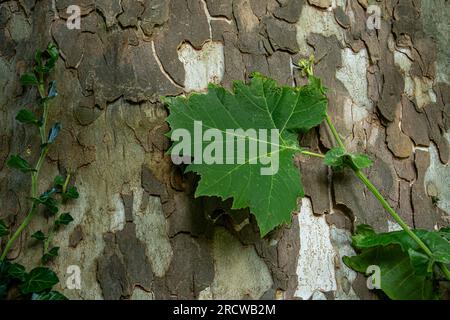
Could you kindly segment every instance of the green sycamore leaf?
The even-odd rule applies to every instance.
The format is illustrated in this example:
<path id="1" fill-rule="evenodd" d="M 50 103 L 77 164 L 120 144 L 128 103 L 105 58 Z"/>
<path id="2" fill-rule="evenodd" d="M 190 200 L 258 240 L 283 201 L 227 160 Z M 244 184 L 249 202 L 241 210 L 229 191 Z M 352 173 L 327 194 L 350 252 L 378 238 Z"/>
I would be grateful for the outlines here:
<path id="1" fill-rule="evenodd" d="M 347 266 L 361 273 L 365 273 L 369 266 L 375 265 L 380 268 L 380 283 L 381 289 L 390 299 L 397 300 L 427 300 L 435 298 L 433 291 L 433 282 L 429 277 L 417 275 L 411 264 L 409 255 L 402 250 L 400 246 L 396 245 L 390 245 L 385 247 L 380 246 L 364 250 L 359 255 L 352 257 L 344 257 L 343 260 Z"/>
<path id="2" fill-rule="evenodd" d="M 398 231 L 377 234 L 370 226 L 362 225 L 357 227 L 356 233 L 352 238 L 354 247 L 360 251 L 360 255 L 353 257 L 345 257 L 344 262 L 350 267 L 359 272 L 365 272 L 368 266 L 373 265 L 379 266 L 381 270 L 381 288 L 391 299 L 427 299 L 434 298 L 434 294 L 433 287 L 436 279 L 433 270 L 436 262 L 440 262 L 446 264 L 450 264 L 450 242 L 438 232 L 432 232 L 424 230 L 412 230 L 427 246 L 433 254 L 432 258 L 425 254 L 416 242 L 404 231 Z"/>
<path id="3" fill-rule="evenodd" d="M 9 235 L 9 229 L 3 220 L 0 220 L 0 237 L 3 237 Z"/>
<path id="4" fill-rule="evenodd" d="M 348 167 L 356 169 L 361 169 L 369 167 L 373 164 L 373 161 L 369 159 L 367 155 L 361 154 L 353 154 L 347 153 L 344 149 L 340 147 L 336 147 L 328 151 L 325 156 L 324 164 L 333 168 L 337 170 L 341 170 L 345 167 Z"/>
<path id="5" fill-rule="evenodd" d="M 444 227 L 439 230 L 439 234 L 443 237 L 449 241 L 450 241 L 450 227 Z"/>
<path id="6" fill-rule="evenodd" d="M 327 152 L 325 156 L 324 161 L 325 165 L 330 166 L 334 168 L 339 170 L 344 168 L 345 166 L 344 160 L 344 156 L 346 153 L 344 149 L 339 147 L 336 147 Z"/>
<path id="7" fill-rule="evenodd" d="M 382 233 L 378 234 L 374 232 L 371 233 L 367 232 L 364 235 L 358 234 L 352 237 L 354 246 L 359 249 L 364 249 L 379 246 L 387 246 L 393 244 L 399 245 L 404 252 L 408 253 L 409 248 L 417 252 L 423 252 L 419 246 L 404 230 L 400 231 L 396 231 L 387 233 Z M 438 233 L 417 229 L 412 231 L 426 244 L 433 254 L 435 262 L 441 262 L 446 264 L 450 264 L 450 242 Z"/>
<path id="8" fill-rule="evenodd" d="M 20 110 L 16 117 L 16 120 L 22 123 L 28 124 L 32 124 L 38 126 L 40 125 L 40 123 L 35 114 L 29 110 L 27 109 L 23 109 L 21 110 Z"/>
<path id="9" fill-rule="evenodd" d="M 207 94 L 192 94 L 187 97 L 162 98 L 169 108 L 170 114 L 166 120 L 172 129 L 169 135 L 178 129 L 185 129 L 194 137 L 195 121 L 201 121 L 203 131 L 212 128 L 220 130 L 224 140 L 229 137 L 233 141 L 244 140 L 246 144 L 245 157 L 240 164 L 234 156 L 227 155 L 223 147 L 223 154 L 226 158 L 213 164 L 198 164 L 201 160 L 194 150 L 185 150 L 179 155 L 185 158 L 194 158 L 194 163 L 188 165 L 186 172 L 195 172 L 202 176 L 194 196 L 219 196 L 224 200 L 233 197 L 233 209 L 249 208 L 256 217 L 262 236 L 281 224 L 290 223 L 292 212 L 297 209 L 297 199 L 304 195 L 299 172 L 293 162 L 293 156 L 301 150 L 298 144 L 298 134 L 303 133 L 320 124 L 326 115 L 327 99 L 319 79 L 311 77 L 308 85 L 301 87 L 281 87 L 273 80 L 256 73 L 248 84 L 238 81 L 234 83 L 234 88 L 232 92 L 210 83 Z M 250 143 L 263 143 L 270 139 L 258 139 L 237 133 L 226 133 L 229 129 L 256 130 L 262 129 L 269 130 L 266 136 L 270 137 L 270 129 L 279 129 L 277 136 L 279 144 L 269 143 L 267 151 L 250 159 L 249 148 Z M 262 165 L 260 160 L 275 155 L 279 156 L 279 170 L 273 175 L 262 175 L 261 169 L 271 165 Z M 197 148 L 200 143 L 205 153 L 210 142 L 195 142 Z M 234 154 L 237 155 L 237 143 L 234 143 Z M 175 149 L 175 144 L 169 152 Z M 250 164 L 251 160 L 257 164 Z"/>
<path id="10" fill-rule="evenodd" d="M 25 277 L 24 282 L 20 285 L 20 289 L 23 294 L 38 293 L 42 292 L 46 290 L 50 289 L 60 281 L 57 276 L 53 271 L 48 268 L 44 267 L 36 267 L 28 273 Z"/>
<path id="11" fill-rule="evenodd" d="M 18 155 L 12 155 L 7 162 L 7 165 L 11 168 L 19 170 L 25 173 L 30 172 L 37 171 L 33 168 L 32 168 L 30 164 L 24 159 Z"/>
<path id="12" fill-rule="evenodd" d="M 431 259 L 425 254 L 421 252 L 416 251 L 410 248 L 409 247 L 408 252 L 408 253 L 412 267 L 414 268 L 415 274 L 421 276 L 425 276 L 432 273 L 433 272 L 433 268 L 432 268 L 435 261 Z"/>
<path id="13" fill-rule="evenodd" d="M 69 213 L 64 213 L 59 216 L 59 217 L 55 222 L 55 226 L 66 225 L 70 224 L 74 219 L 73 218 Z"/>
<path id="14" fill-rule="evenodd" d="M 52 300 L 56 301 L 57 300 L 68 300 L 68 298 L 64 296 L 64 295 L 56 291 L 52 291 L 48 292 L 38 293 L 33 293 L 32 298 L 30 299 L 35 300 L 48 300 L 48 301 Z"/>
<path id="15" fill-rule="evenodd" d="M 35 74 L 33 73 L 25 73 L 27 74 L 23 74 L 20 78 L 20 83 L 25 86 L 27 86 L 38 85 L 38 81 Z"/>
<path id="16" fill-rule="evenodd" d="M 358 169 L 361 169 L 369 167 L 373 165 L 373 162 L 367 155 L 363 154 L 357 154 L 355 155 L 351 155 L 350 154 L 353 165 Z"/>

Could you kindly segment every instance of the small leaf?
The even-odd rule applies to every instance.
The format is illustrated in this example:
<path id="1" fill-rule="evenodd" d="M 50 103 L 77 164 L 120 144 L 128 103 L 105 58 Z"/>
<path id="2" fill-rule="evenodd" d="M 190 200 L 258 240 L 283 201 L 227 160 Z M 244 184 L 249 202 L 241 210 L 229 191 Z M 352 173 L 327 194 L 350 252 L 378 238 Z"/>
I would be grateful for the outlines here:
<path id="1" fill-rule="evenodd" d="M 45 192 L 38 198 L 34 198 L 33 200 L 47 207 L 47 208 L 52 215 L 56 214 L 59 211 L 58 206 L 59 205 L 56 199 L 55 199 L 51 196 L 57 191 L 55 187 L 50 190 Z"/>
<path id="2" fill-rule="evenodd" d="M 343 157 L 346 153 L 344 149 L 339 147 L 329 150 L 326 154 L 324 160 L 325 165 L 330 166 L 334 168 L 339 170 L 344 168 L 343 167 L 345 166 Z"/>
<path id="3" fill-rule="evenodd" d="M 7 162 L 7 165 L 11 168 L 13 168 L 21 171 L 25 173 L 29 172 L 36 171 L 35 169 L 31 167 L 29 163 L 24 159 L 18 155 L 12 155 Z"/>
<path id="4" fill-rule="evenodd" d="M 59 247 L 53 247 L 53 248 L 43 255 L 42 260 L 43 263 L 47 263 L 48 262 L 59 254 Z"/>
<path id="5" fill-rule="evenodd" d="M 9 235 L 9 230 L 4 221 L 2 220 L 0 220 L 0 237 L 3 237 Z"/>
<path id="6" fill-rule="evenodd" d="M 47 61 L 45 66 L 46 68 L 46 72 L 49 73 L 54 67 L 59 57 L 59 53 L 58 49 L 56 45 L 52 43 L 50 43 L 47 48 L 46 53 L 48 56 L 49 57 Z"/>
<path id="7" fill-rule="evenodd" d="M 42 65 L 42 51 L 38 50 L 36 50 L 35 55 L 35 61 L 38 66 Z"/>
<path id="8" fill-rule="evenodd" d="M 55 226 L 66 225 L 70 224 L 74 219 L 73 218 L 69 213 L 64 213 L 59 216 L 59 217 L 55 222 Z"/>
<path id="9" fill-rule="evenodd" d="M 45 241 L 46 237 L 45 235 L 42 231 L 38 231 L 34 233 L 31 237 L 39 241 Z"/>
<path id="10" fill-rule="evenodd" d="M 58 175 L 59 176 L 55 177 L 54 182 L 54 186 L 57 187 L 62 187 L 64 185 L 65 181 L 65 180 L 62 176 Z"/>
<path id="11" fill-rule="evenodd" d="M 67 300 L 69 299 L 62 294 L 58 292 L 54 291 L 49 291 L 51 292 L 45 292 L 37 294 L 38 293 L 33 293 L 31 300 L 48 300 L 46 301 L 54 300 L 52 301 L 61 300 Z"/>
<path id="12" fill-rule="evenodd" d="M 61 124 L 56 122 L 50 130 L 47 143 L 50 144 L 54 142 L 58 135 L 61 129 Z"/>
<path id="13" fill-rule="evenodd" d="M 54 98 L 58 96 L 57 88 L 56 87 L 56 81 L 54 80 L 52 81 L 51 81 L 49 85 L 48 98 L 50 99 Z"/>
<path id="14" fill-rule="evenodd" d="M 345 167 L 349 167 L 357 170 L 369 167 L 373 164 L 373 161 L 369 159 L 367 155 L 361 154 L 356 154 L 356 155 L 348 153 L 341 147 L 337 147 L 332 149 L 326 153 L 324 161 L 325 165 L 329 166 L 336 170 L 341 170 Z"/>
<path id="15" fill-rule="evenodd" d="M 16 279 L 17 279 L 23 282 L 25 279 L 26 275 L 26 271 L 24 266 L 16 263 L 15 264 L 11 264 L 8 270 L 8 273 L 11 278 Z"/>
<path id="16" fill-rule="evenodd" d="M 16 120 L 22 123 L 29 124 L 33 124 L 39 126 L 39 121 L 35 115 L 34 113 L 27 109 L 24 109 L 20 110 L 16 117 Z"/>
<path id="17" fill-rule="evenodd" d="M 356 155 L 351 155 L 351 157 L 352 161 L 356 168 L 361 169 L 369 167 L 373 165 L 373 161 L 366 155 L 362 154 L 358 154 Z"/>
<path id="18" fill-rule="evenodd" d="M 42 292 L 46 290 L 50 289 L 60 281 L 57 276 L 53 271 L 48 268 L 44 267 L 37 267 L 29 272 L 25 277 L 23 284 L 21 284 L 19 288 L 23 294 L 38 293 Z"/>
<path id="19" fill-rule="evenodd" d="M 71 187 L 69 187 L 66 192 L 62 194 L 63 200 L 64 201 L 66 201 L 70 199 L 77 199 L 79 198 L 79 194 L 77 188 L 73 186 Z"/>
<path id="20" fill-rule="evenodd" d="M 39 84 L 37 79 L 35 75 L 36 74 L 30 73 L 26 73 L 28 74 L 23 74 L 20 78 L 20 83 L 25 86 L 39 85 L 37 84 Z"/>

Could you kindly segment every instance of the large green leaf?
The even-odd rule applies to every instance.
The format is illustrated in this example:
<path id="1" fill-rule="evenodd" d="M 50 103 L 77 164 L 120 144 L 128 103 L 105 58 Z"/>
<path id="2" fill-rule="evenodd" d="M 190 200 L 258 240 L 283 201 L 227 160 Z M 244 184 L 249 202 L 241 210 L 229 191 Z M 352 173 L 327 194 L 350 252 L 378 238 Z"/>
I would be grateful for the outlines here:
<path id="1" fill-rule="evenodd" d="M 42 267 L 37 267 L 29 272 L 25 277 L 24 282 L 20 286 L 21 291 L 23 294 L 38 293 L 42 292 L 46 290 L 50 289 L 59 282 L 59 280 L 55 273 L 48 268 Z"/>
<path id="2" fill-rule="evenodd" d="M 396 300 L 427 300 L 435 298 L 433 291 L 433 282 L 431 278 L 426 276 L 416 274 L 414 269 L 411 264 L 409 255 L 402 250 L 400 246 L 396 245 L 390 245 L 385 247 L 381 246 L 368 249 L 363 251 L 360 255 L 352 257 L 344 257 L 343 262 L 351 268 L 364 274 L 370 265 L 375 265 L 380 268 L 381 290 L 390 298 Z"/>
<path id="3" fill-rule="evenodd" d="M 262 235 L 266 234 L 278 225 L 291 222 L 291 214 L 296 208 L 297 200 L 303 193 L 299 170 L 294 166 L 293 159 L 294 154 L 299 151 L 298 134 L 307 131 L 321 123 L 326 114 L 327 100 L 319 79 L 310 76 L 310 84 L 299 88 L 279 86 L 276 82 L 256 73 L 248 84 L 238 81 L 234 83 L 233 93 L 221 87 L 210 85 L 206 94 L 192 94 L 187 97 L 163 98 L 171 112 L 167 119 L 172 133 L 177 129 L 186 129 L 194 137 L 194 121 L 201 121 L 203 132 L 210 128 L 219 129 L 224 137 L 245 139 L 247 145 L 244 163 L 236 164 L 200 164 L 199 154 L 193 150 L 185 151 L 181 156 L 195 159 L 185 170 L 195 172 L 201 176 L 196 192 L 196 196 L 218 196 L 224 199 L 233 198 L 233 209 L 249 208 L 256 217 Z M 250 159 L 248 149 L 251 139 L 235 134 L 226 134 L 226 129 L 256 129 L 278 129 L 279 146 L 279 169 L 274 175 L 262 175 L 260 170 L 268 165 L 250 164 L 251 160 L 260 160 L 270 155 L 274 144 L 270 144 L 265 153 Z M 196 146 L 201 145 L 206 151 L 211 142 L 198 141 Z M 234 154 L 237 155 L 237 144 L 234 143 Z M 223 155 L 227 155 L 226 148 L 222 148 Z M 257 143 L 266 142 L 260 140 L 258 135 Z"/>
<path id="4" fill-rule="evenodd" d="M 393 232 L 376 234 L 375 232 L 362 234 L 358 232 L 353 238 L 353 243 L 355 247 L 361 249 L 366 248 L 370 248 L 378 246 L 385 246 L 393 244 L 400 245 L 403 251 L 407 253 L 410 249 L 419 252 L 422 250 L 417 243 L 404 231 L 395 231 Z M 438 233 L 419 229 L 413 231 L 428 247 L 432 251 L 435 262 L 450 263 L 450 242 Z"/>
<path id="5" fill-rule="evenodd" d="M 391 299 L 429 299 L 437 297 L 433 287 L 437 279 L 435 263 L 440 262 L 446 264 L 450 263 L 450 242 L 441 234 L 446 231 L 432 232 L 424 230 L 412 230 L 426 245 L 432 253 L 432 257 L 428 256 L 412 238 L 404 231 L 398 231 L 377 234 L 369 225 L 359 225 L 353 238 L 353 247 L 360 251 L 360 255 L 353 257 L 345 257 L 344 262 L 350 267 L 364 274 L 369 266 L 374 265 L 380 267 L 381 275 L 381 288 Z"/>

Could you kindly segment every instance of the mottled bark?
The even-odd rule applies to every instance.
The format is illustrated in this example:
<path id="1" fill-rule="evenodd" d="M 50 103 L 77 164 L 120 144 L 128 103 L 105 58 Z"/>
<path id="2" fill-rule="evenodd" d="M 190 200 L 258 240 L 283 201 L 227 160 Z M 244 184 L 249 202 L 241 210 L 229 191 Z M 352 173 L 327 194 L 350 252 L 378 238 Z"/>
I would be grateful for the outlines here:
<path id="1" fill-rule="evenodd" d="M 287 85 L 304 83 L 292 63 L 313 53 L 318 61 L 315 70 L 329 89 L 330 114 L 350 151 L 367 152 L 376 162 L 367 174 L 411 227 L 432 229 L 450 224 L 449 113 L 450 98 L 449 1 L 389 0 L 380 1 L 256 0 L 35 0 L 4 1 L 0 2 L 0 201 L 0 217 L 16 228 L 26 213 L 29 178 L 6 168 L 7 155 L 19 153 L 34 161 L 37 139 L 34 129 L 16 123 L 14 118 L 19 109 L 34 104 L 36 92 L 19 86 L 18 77 L 31 66 L 34 51 L 52 41 L 59 46 L 62 56 L 54 75 L 61 93 L 51 109 L 51 118 L 62 122 L 63 130 L 44 167 L 40 187 L 43 191 L 57 174 L 71 173 L 82 197 L 64 208 L 75 217 L 74 223 L 56 236 L 55 241 L 61 246 L 60 255 L 52 264 L 61 279 L 61 289 L 68 297 L 76 299 L 228 298 L 343 299 L 374 298 L 365 286 L 365 279 L 342 264 L 341 256 L 353 254 L 349 237 L 356 223 L 369 223 L 382 232 L 397 228 L 377 201 L 351 173 L 332 173 L 314 159 L 299 158 L 307 198 L 300 201 L 291 225 L 275 231 L 266 239 L 260 239 L 254 219 L 247 211 L 230 212 L 229 204 L 213 199 L 194 199 L 195 176 L 184 176 L 165 153 L 169 145 L 167 138 L 166 110 L 159 100 L 159 95 L 178 95 L 184 92 L 204 90 L 209 81 L 230 87 L 233 80 L 246 80 L 253 71 L 259 71 Z M 30 235 L 47 223 L 41 215 L 36 218 L 11 251 L 9 257 L 30 266 L 38 261 L 40 251 L 30 240 Z M 300 139 L 302 144 L 319 153 L 331 148 L 330 134 L 324 125 Z M 74 3 L 82 8 L 81 30 L 68 30 L 66 8 Z M 82 290 L 69 290 L 66 286 L 67 269 L 71 264 L 81 267 Z M 382 11 L 381 28 L 374 31 L 367 27 L 367 7 L 373 3 Z"/>

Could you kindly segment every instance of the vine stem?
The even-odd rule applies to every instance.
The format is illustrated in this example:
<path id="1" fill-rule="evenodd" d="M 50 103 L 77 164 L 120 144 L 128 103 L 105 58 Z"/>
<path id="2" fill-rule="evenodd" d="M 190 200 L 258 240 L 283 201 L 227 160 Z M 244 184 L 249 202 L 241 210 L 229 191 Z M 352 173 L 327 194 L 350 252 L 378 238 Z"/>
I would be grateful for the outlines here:
<path id="1" fill-rule="evenodd" d="M 314 157 L 323 158 L 321 159 L 325 158 L 325 156 L 321 154 L 316 153 L 304 150 L 299 151 L 303 154 Z"/>
<path id="2" fill-rule="evenodd" d="M 364 174 L 360 169 L 352 168 L 356 175 L 359 179 L 372 193 L 383 206 L 392 217 L 401 227 L 419 246 L 430 258 L 433 258 L 433 253 L 427 246 L 409 227 L 402 219 L 398 214 L 390 205 L 387 201 L 373 184 Z M 328 114 L 327 113 L 326 120 L 328 125 L 336 141 L 341 148 L 346 149 L 341 139 Z M 439 266 L 443 272 L 446 278 L 450 281 L 450 272 L 444 263 L 439 263 Z"/>
<path id="3" fill-rule="evenodd" d="M 48 103 L 44 100 L 43 107 L 43 125 L 39 128 L 40 132 L 41 142 L 42 145 L 39 158 L 37 163 L 35 167 L 35 171 L 31 175 L 31 198 L 36 199 L 38 196 L 38 178 L 43 164 L 45 159 L 48 152 L 48 145 L 46 145 L 46 125 L 48 114 Z M 0 262 L 5 260 L 9 251 L 14 243 L 23 231 L 30 223 L 35 215 L 37 210 L 37 203 L 34 199 L 33 202 L 29 212 L 24 220 L 8 241 L 6 245 L 0 258 Z M 41 97 L 43 100 L 45 97 L 45 90 L 42 75 L 40 78 L 40 82 L 38 86 L 38 90 Z"/>
<path id="4" fill-rule="evenodd" d="M 345 150 L 346 148 L 339 135 L 336 129 L 331 120 L 330 116 L 327 113 L 326 117 L 326 121 L 336 141 L 339 146 L 340 147 Z"/>

